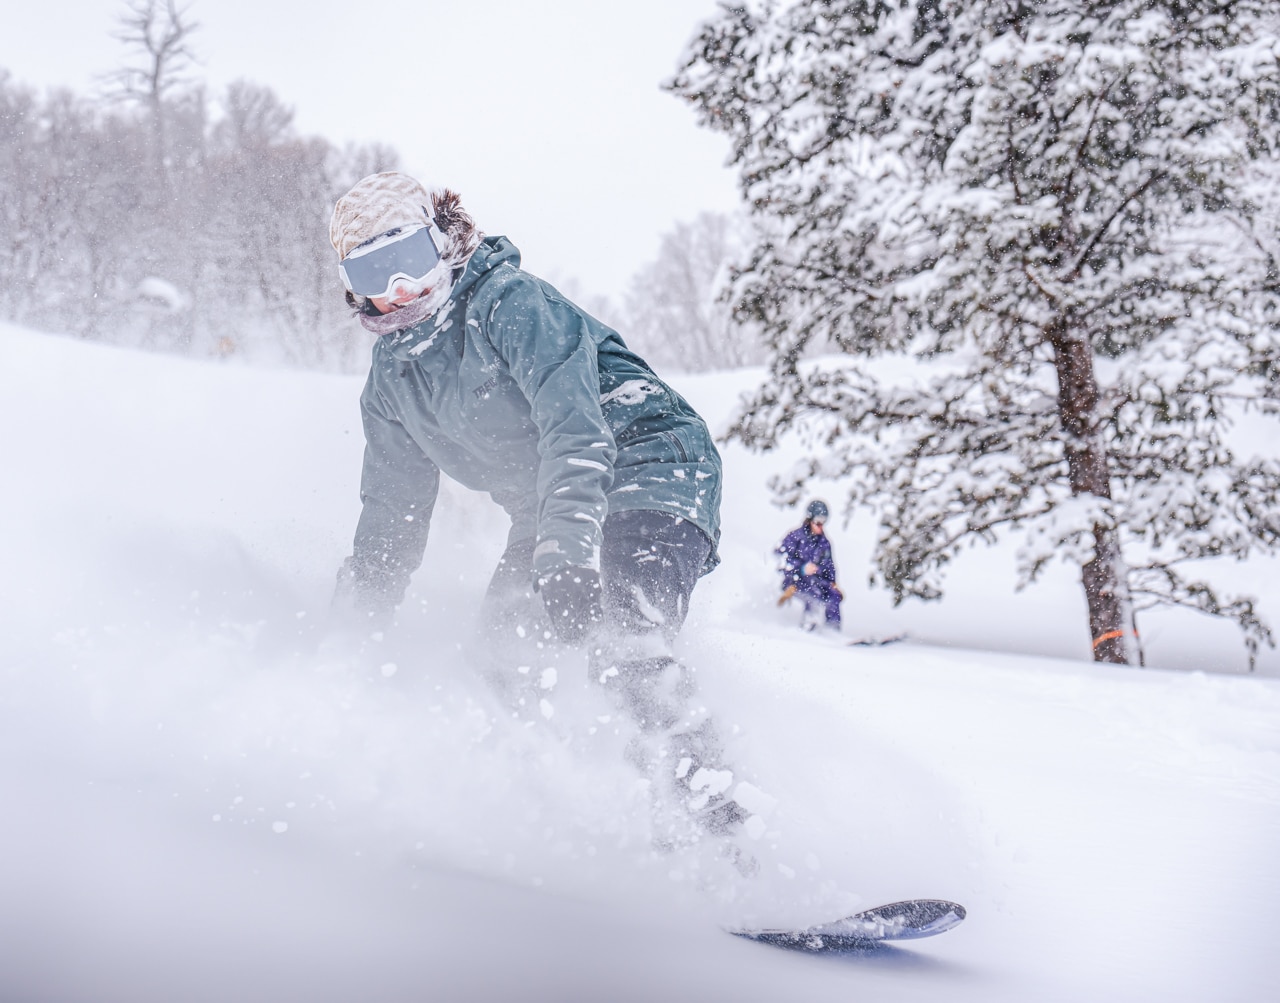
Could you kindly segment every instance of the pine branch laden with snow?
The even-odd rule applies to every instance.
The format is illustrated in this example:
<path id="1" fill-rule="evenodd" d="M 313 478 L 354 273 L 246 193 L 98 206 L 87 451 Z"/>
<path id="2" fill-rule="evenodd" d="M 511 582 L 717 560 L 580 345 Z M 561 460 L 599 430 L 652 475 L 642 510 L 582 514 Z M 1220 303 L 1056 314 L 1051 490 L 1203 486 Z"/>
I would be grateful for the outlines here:
<path id="1" fill-rule="evenodd" d="M 1011 531 L 1021 532 L 1023 585 L 1058 555 L 1080 563 L 1096 659 L 1130 663 L 1138 656 L 1132 611 L 1157 603 L 1187 606 L 1239 622 L 1251 651 L 1272 638 L 1252 599 L 1227 597 L 1175 568 L 1204 558 L 1275 550 L 1280 538 L 1280 463 L 1234 454 L 1232 421 L 1251 410 L 1276 417 L 1280 366 L 1280 279 L 1276 213 L 1280 183 L 1280 40 L 1265 0 L 1146 0 L 1039 3 L 906 0 L 899 4 L 754 1 L 728 8 L 705 27 L 669 88 L 695 105 L 704 124 L 729 134 L 742 188 L 767 234 L 736 278 L 738 310 L 764 326 L 773 355 L 768 381 L 744 407 L 731 435 L 762 449 L 792 431 L 811 437 L 811 458 L 773 486 L 783 499 L 796 500 L 815 477 L 847 481 L 851 503 L 871 506 L 881 521 L 876 577 L 902 598 L 940 596 L 943 568 L 964 544 Z M 832 365 L 801 362 L 831 345 L 853 358 Z"/>

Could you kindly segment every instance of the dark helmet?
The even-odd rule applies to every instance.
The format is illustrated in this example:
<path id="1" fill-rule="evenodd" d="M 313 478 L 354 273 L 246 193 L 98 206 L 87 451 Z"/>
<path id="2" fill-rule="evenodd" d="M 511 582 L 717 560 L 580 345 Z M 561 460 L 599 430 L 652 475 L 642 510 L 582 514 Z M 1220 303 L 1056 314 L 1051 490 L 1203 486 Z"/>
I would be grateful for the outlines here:
<path id="1" fill-rule="evenodd" d="M 825 520 L 829 514 L 828 506 L 822 500 L 815 500 L 809 503 L 806 512 L 808 519 L 820 519 Z"/>

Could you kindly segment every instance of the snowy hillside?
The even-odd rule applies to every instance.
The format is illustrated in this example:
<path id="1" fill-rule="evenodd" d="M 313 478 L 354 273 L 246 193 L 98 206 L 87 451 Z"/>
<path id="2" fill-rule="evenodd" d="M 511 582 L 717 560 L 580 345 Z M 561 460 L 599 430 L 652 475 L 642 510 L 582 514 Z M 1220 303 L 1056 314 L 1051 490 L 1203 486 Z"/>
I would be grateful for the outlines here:
<path id="1" fill-rule="evenodd" d="M 352 656 L 322 644 L 329 591 L 358 514 L 360 379 L 204 364 L 110 349 L 0 325 L 0 526 L 4 526 L 0 637 L 0 1001 L 691 1000 L 1242 1000 L 1267 998 L 1279 975 L 1274 906 L 1280 891 L 1280 658 L 1268 651 L 1251 677 L 1233 627 L 1190 616 L 1151 617 L 1142 624 L 1152 670 L 1101 669 L 1087 661 L 1083 601 L 1073 573 L 1060 568 L 1032 593 L 1012 595 L 1012 557 L 978 550 L 956 565 L 944 603 L 892 610 L 884 596 L 861 589 L 872 527 L 831 523 L 851 634 L 912 633 L 909 643 L 868 650 L 802 634 L 774 605 L 770 549 L 798 518 L 772 508 L 762 483 L 789 458 L 726 450 L 725 564 L 700 586 L 682 643 L 742 774 L 774 800 L 752 849 L 761 873 L 742 879 L 709 853 L 654 855 L 647 839 L 645 804 L 602 704 L 573 653 L 550 653 L 530 670 L 529 714 L 509 719 L 474 675 L 470 620 L 506 531 L 487 498 L 445 486 L 424 567 L 383 650 Z M 810 923 L 882 901 L 921 895 L 954 898 L 970 910 L 961 928 L 931 941 L 828 959 L 807 958 L 725 936 L 725 923 Z M 674 381 L 719 429 L 751 376 L 732 374 Z M 1280 624 L 1280 591 L 1270 566 L 1225 569 L 1262 597 L 1262 612 Z"/>

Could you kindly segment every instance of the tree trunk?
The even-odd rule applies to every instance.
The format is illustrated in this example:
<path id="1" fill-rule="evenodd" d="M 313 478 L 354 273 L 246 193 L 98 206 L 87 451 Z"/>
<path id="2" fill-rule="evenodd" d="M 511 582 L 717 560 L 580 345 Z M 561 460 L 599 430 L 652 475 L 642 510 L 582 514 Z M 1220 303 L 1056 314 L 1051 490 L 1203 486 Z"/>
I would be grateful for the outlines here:
<path id="1" fill-rule="evenodd" d="M 1092 347 L 1087 338 L 1072 333 L 1064 322 L 1058 321 L 1049 332 L 1059 387 L 1059 417 L 1065 433 L 1071 493 L 1111 499 L 1107 451 L 1099 426 L 1098 408 L 1100 393 L 1094 370 Z M 1082 567 L 1082 581 L 1088 607 L 1094 661 L 1131 665 L 1137 658 L 1137 646 L 1125 567 L 1115 526 L 1097 522 L 1093 527 L 1095 557 Z"/>

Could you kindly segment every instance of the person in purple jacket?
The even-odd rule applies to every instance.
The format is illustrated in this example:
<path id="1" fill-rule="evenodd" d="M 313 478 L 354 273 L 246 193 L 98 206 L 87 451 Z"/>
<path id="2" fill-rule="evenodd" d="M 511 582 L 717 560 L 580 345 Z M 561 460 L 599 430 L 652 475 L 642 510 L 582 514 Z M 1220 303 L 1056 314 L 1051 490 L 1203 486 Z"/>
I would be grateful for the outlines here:
<path id="1" fill-rule="evenodd" d="M 841 624 L 841 604 L 844 596 L 837 584 L 831 545 L 823 530 L 829 513 L 827 505 L 818 499 L 808 505 L 803 525 L 788 534 L 775 552 L 782 556 L 783 590 L 777 605 L 782 606 L 795 595 L 801 598 L 805 608 L 804 625 L 807 630 L 815 630 L 821 613 L 827 628 L 839 631 Z"/>

